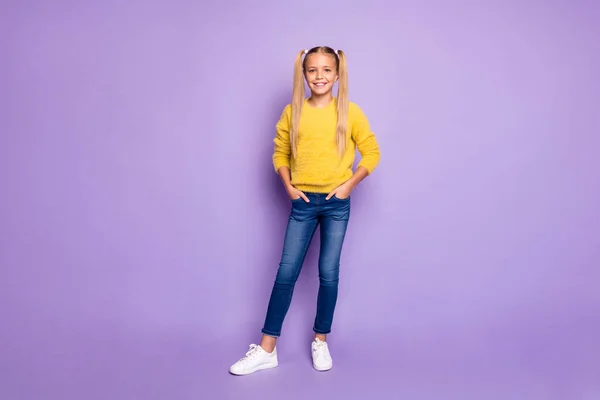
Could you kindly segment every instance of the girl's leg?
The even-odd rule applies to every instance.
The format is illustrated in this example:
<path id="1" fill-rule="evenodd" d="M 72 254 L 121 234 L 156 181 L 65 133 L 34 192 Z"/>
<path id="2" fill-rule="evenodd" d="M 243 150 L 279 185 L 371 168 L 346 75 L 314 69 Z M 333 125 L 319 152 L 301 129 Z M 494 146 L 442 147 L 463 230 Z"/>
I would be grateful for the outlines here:
<path id="1" fill-rule="evenodd" d="M 327 371 L 333 367 L 333 362 L 325 336 L 330 332 L 338 294 L 339 269 L 342 247 L 344 240 L 350 212 L 350 199 L 339 199 L 332 197 L 321 215 L 321 246 L 319 260 L 319 288 L 317 302 L 317 310 L 313 329 L 315 333 L 315 339 L 311 344 L 311 352 L 314 368 L 319 371 Z"/>
<path id="2" fill-rule="evenodd" d="M 292 210 L 288 222 L 281 259 L 272 290 L 264 323 L 262 343 L 266 346 L 265 350 L 270 351 L 274 350 L 276 338 L 280 336 L 283 323 L 291 302 L 295 284 L 300 272 L 309 246 L 318 223 L 315 207 L 310 203 L 306 203 L 301 199 L 292 202 Z"/>
<path id="3" fill-rule="evenodd" d="M 263 349 L 269 353 L 272 353 L 276 346 L 276 343 L 277 337 L 272 336 L 264 334 L 263 333 L 260 345 Z"/>
<path id="4" fill-rule="evenodd" d="M 275 341 L 280 334 L 283 322 L 291 301 L 294 286 L 299 274 L 308 248 L 317 226 L 316 207 L 300 199 L 292 202 L 292 209 L 287 228 L 281 260 L 272 291 L 263 330 L 263 337 L 259 346 L 252 344 L 245 356 L 230 367 L 230 373 L 237 375 L 247 375 L 262 369 L 278 367 L 278 356 L 275 347 Z"/>
<path id="5" fill-rule="evenodd" d="M 315 333 L 315 338 L 319 338 L 322 342 L 326 340 L 326 335 L 330 333 L 338 294 L 339 270 L 342 249 L 350 214 L 350 199 L 342 199 L 332 198 L 328 207 L 321 217 L 319 268 L 319 288 L 317 302 L 317 310 L 313 329 Z"/>

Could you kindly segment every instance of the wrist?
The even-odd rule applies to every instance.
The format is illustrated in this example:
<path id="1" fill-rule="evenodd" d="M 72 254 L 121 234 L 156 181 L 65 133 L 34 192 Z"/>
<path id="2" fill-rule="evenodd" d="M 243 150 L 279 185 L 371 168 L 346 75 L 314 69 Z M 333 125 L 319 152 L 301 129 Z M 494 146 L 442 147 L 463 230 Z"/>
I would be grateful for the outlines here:
<path id="1" fill-rule="evenodd" d="M 356 182 L 352 179 L 351 179 L 347 181 L 342 185 L 349 191 L 352 191 L 355 187 L 356 186 Z"/>
<path id="2" fill-rule="evenodd" d="M 353 190 L 367 175 L 368 177 L 368 171 L 362 166 L 358 168 L 357 169 L 351 177 L 344 183 L 346 184 L 349 191 Z"/>

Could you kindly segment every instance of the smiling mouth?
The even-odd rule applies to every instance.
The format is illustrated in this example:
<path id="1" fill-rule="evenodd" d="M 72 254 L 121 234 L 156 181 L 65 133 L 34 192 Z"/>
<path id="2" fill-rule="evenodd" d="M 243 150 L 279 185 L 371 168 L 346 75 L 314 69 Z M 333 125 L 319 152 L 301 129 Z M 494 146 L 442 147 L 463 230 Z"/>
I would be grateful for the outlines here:
<path id="1" fill-rule="evenodd" d="M 314 86 L 321 87 L 325 86 L 327 84 L 325 83 L 314 83 Z"/>

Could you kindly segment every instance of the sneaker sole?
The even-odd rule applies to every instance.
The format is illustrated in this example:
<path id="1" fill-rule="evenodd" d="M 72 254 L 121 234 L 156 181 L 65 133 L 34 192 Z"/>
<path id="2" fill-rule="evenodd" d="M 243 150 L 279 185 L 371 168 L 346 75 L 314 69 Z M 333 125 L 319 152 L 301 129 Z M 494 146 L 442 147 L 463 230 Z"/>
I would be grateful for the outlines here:
<path id="1" fill-rule="evenodd" d="M 276 363 L 263 364 L 251 369 L 240 372 L 232 372 L 230 369 L 230 374 L 238 376 L 242 376 L 251 374 L 261 370 L 269 369 L 274 368 L 278 366 L 278 362 L 274 362 Z"/>
<path id="2" fill-rule="evenodd" d="M 328 367 L 323 368 L 317 367 L 313 362 L 313 365 L 314 369 L 320 372 L 323 372 L 328 371 L 332 369 L 332 365 Z"/>

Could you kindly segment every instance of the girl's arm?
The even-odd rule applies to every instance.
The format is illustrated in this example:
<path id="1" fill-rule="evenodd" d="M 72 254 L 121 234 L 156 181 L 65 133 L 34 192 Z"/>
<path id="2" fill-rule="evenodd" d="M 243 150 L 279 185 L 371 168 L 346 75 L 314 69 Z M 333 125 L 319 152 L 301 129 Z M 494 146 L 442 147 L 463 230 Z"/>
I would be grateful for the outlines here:
<path id="1" fill-rule="evenodd" d="M 352 177 L 332 191 L 328 195 L 325 200 L 329 200 L 334 194 L 341 198 L 345 198 L 349 196 L 352 190 L 365 178 L 369 175 L 369 171 L 363 166 L 359 165 L 356 170 L 353 174 Z"/>
<path id="2" fill-rule="evenodd" d="M 308 197 L 301 191 L 294 187 L 291 183 L 291 175 L 289 167 L 284 166 L 279 168 L 278 173 L 283 183 L 289 198 L 293 200 L 299 197 L 303 198 L 304 201 L 309 202 Z"/>
<path id="3" fill-rule="evenodd" d="M 353 189 L 363 180 L 372 173 L 379 163 L 380 159 L 380 152 L 378 143 L 375 134 L 371 131 L 369 122 L 362 110 L 357 105 L 352 104 L 353 108 L 352 137 L 361 156 L 361 160 L 351 178 L 327 195 L 327 200 L 336 194 L 343 198 L 348 196 Z"/>
<path id="4" fill-rule="evenodd" d="M 372 173 L 374 169 L 378 166 L 380 159 L 380 149 L 375 135 L 371 130 L 369 122 L 367 118 L 360 108 L 356 105 L 355 119 L 352 125 L 352 137 L 356 144 L 358 150 L 361 155 L 361 160 L 358 165 L 357 170 L 361 167 L 366 168 L 368 175 Z"/>
<path id="5" fill-rule="evenodd" d="M 296 199 L 301 196 L 304 200 L 304 201 L 309 202 L 309 200 L 303 192 L 295 188 L 291 183 L 290 160 L 291 150 L 289 138 L 290 114 L 291 109 L 288 104 L 284 110 L 276 126 L 276 136 L 274 140 L 273 165 L 281 180 L 290 199 Z"/>
<path id="6" fill-rule="evenodd" d="M 352 176 L 349 180 L 344 183 L 348 185 L 349 191 L 351 191 L 364 179 L 369 175 L 369 171 L 363 166 L 358 166 L 356 170 Z"/>
<path id="7" fill-rule="evenodd" d="M 274 139 L 273 165 L 276 172 L 280 173 L 281 167 L 287 167 L 289 175 L 291 148 L 289 137 L 291 107 L 288 104 L 283 111 L 279 120 L 276 125 L 276 135 Z"/>

